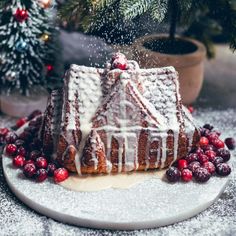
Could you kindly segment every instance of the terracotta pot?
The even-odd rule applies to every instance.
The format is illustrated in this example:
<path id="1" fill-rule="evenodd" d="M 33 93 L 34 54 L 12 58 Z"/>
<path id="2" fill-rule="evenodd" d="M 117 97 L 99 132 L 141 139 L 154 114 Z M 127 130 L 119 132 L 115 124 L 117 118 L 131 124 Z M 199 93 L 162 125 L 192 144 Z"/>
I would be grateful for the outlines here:
<path id="1" fill-rule="evenodd" d="M 174 66 L 179 74 L 180 87 L 180 91 L 182 98 L 184 104 L 190 104 L 194 102 L 198 96 L 202 87 L 204 72 L 204 60 L 206 56 L 206 50 L 204 45 L 198 41 L 189 38 L 181 37 L 177 36 L 178 39 L 189 42 L 194 45 L 194 51 L 190 53 L 172 55 L 174 54 L 166 54 L 153 51 L 143 45 L 147 42 L 151 42 L 157 40 L 163 39 L 167 39 L 169 37 L 166 35 L 156 34 L 158 35 L 150 35 L 142 37 L 136 40 L 133 45 L 134 51 L 133 57 L 137 60 L 142 68 L 148 68 L 170 66 Z"/>

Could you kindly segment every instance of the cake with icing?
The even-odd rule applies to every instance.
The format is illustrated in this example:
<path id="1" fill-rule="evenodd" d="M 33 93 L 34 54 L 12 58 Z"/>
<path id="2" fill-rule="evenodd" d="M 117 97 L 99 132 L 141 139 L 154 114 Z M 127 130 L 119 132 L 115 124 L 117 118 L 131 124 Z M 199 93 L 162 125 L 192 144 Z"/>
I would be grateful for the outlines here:
<path id="1" fill-rule="evenodd" d="M 72 65 L 65 75 L 63 89 L 52 92 L 45 112 L 42 126 L 40 130 L 40 137 L 43 143 L 43 151 L 55 159 L 63 166 L 72 172 L 76 172 L 80 175 L 93 174 L 105 174 L 164 168 L 186 155 L 189 149 L 196 145 L 199 139 L 199 133 L 188 110 L 182 104 L 179 89 L 178 74 L 173 67 L 146 69 L 141 69 L 136 61 L 127 61 L 124 55 L 116 53 L 104 69 L 74 65 Z"/>

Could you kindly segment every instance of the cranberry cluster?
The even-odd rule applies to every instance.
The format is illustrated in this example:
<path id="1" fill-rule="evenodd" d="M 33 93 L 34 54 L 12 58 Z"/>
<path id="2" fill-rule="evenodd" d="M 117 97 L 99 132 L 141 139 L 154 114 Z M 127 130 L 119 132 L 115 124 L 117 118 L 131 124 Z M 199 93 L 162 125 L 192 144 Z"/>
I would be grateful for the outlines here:
<path id="1" fill-rule="evenodd" d="M 54 180 L 56 183 L 61 182 L 68 178 L 69 174 L 65 168 L 61 168 L 55 163 L 50 162 L 49 158 L 43 153 L 42 148 L 42 144 L 39 138 L 37 137 L 42 123 L 42 116 L 38 116 L 38 112 L 33 112 L 27 120 L 31 119 L 30 120 L 27 127 L 18 135 L 13 131 L 10 131 L 6 129 L 0 129 L 0 134 L 4 133 L 4 141 L 6 142 L 5 151 L 8 156 L 12 158 L 12 162 L 14 167 L 18 168 L 22 168 L 24 175 L 28 178 L 34 179 L 38 182 L 42 182 L 49 177 L 54 177 Z M 20 122 L 21 118 L 18 122 L 18 125 Z M 20 125 L 22 126 L 23 121 Z"/>
<path id="2" fill-rule="evenodd" d="M 220 176 L 228 176 L 231 172 L 231 167 L 225 162 L 229 161 L 231 155 L 229 151 L 225 147 L 225 143 L 229 150 L 235 149 L 235 140 L 232 138 L 227 138 L 224 143 L 220 138 L 220 132 L 216 131 L 212 125 L 206 124 L 200 129 L 201 137 L 199 141 L 198 146 L 190 151 L 188 155 L 184 158 L 177 161 L 166 171 L 166 175 L 167 179 L 171 182 L 176 182 L 182 179 L 182 181 L 187 182 L 191 181 L 194 178 L 198 182 L 207 182 L 210 178 L 212 176 L 216 174 Z"/>

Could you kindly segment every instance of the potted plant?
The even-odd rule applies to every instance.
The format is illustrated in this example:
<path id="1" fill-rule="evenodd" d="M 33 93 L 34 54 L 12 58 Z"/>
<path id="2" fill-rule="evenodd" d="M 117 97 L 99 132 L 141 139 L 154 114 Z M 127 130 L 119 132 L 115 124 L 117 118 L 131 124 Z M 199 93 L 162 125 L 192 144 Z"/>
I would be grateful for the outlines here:
<path id="1" fill-rule="evenodd" d="M 46 106 L 48 94 L 47 89 L 53 88 L 60 83 L 61 79 L 60 62 L 57 58 L 58 47 L 57 46 L 57 31 L 51 17 L 51 13 L 47 12 L 47 6 L 39 4 L 42 1 L 24 0 L 18 1 L 7 1 L 1 3 L 0 12 L 0 110 L 5 113 L 12 116 L 20 117 L 29 115 L 33 110 L 38 109 L 44 110 Z"/>
<path id="2" fill-rule="evenodd" d="M 189 104 L 193 102 L 199 94 L 203 80 L 203 61 L 207 52 L 208 57 L 213 56 L 212 43 L 212 35 L 218 33 L 223 29 L 227 29 L 227 38 L 230 42 L 231 48 L 236 49 L 236 21 L 235 17 L 236 13 L 235 1 L 227 0 L 219 0 L 217 3 L 210 0 L 202 0 L 198 1 L 188 0 L 185 1 L 173 0 L 99 0 L 95 1 L 91 0 L 85 1 L 79 0 L 69 0 L 62 9 L 61 15 L 70 22 L 72 21 L 77 22 L 84 32 L 95 34 L 101 30 L 108 38 L 111 43 L 111 38 L 117 34 L 116 27 L 111 28 L 102 28 L 110 22 L 120 22 L 119 27 L 124 29 L 128 22 L 136 22 L 144 14 L 149 15 L 155 22 L 160 23 L 169 24 L 169 34 L 152 34 L 136 39 L 132 46 L 117 47 L 130 58 L 138 60 L 143 67 L 175 66 L 180 75 L 180 88 L 184 104 Z M 182 36 L 176 35 L 176 29 L 180 24 L 179 28 Z M 114 37 L 116 38 L 120 38 L 124 38 L 123 34 Z M 201 40 L 199 41 L 192 39 L 192 35 L 196 39 Z"/>

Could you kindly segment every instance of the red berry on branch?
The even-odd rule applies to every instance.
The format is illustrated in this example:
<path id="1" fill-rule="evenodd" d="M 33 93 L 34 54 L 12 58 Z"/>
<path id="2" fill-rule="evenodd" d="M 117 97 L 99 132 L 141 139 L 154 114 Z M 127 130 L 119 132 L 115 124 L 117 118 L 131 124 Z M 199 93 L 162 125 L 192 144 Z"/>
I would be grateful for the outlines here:
<path id="1" fill-rule="evenodd" d="M 181 177 L 184 182 L 188 182 L 192 180 L 192 171 L 188 169 L 183 169 L 181 173 Z"/>
<path id="2" fill-rule="evenodd" d="M 52 71 L 53 71 L 54 67 L 50 64 L 46 65 L 46 68 L 48 73 Z"/>
<path id="3" fill-rule="evenodd" d="M 54 171 L 54 181 L 57 183 L 63 182 L 65 180 L 69 177 L 69 171 L 68 173 L 67 169 L 63 168 L 60 168 Z"/>
<path id="4" fill-rule="evenodd" d="M 18 119 L 16 123 L 16 126 L 19 128 L 23 126 L 27 121 L 27 118 L 25 117 Z"/>
<path id="5" fill-rule="evenodd" d="M 22 22 L 26 20 L 27 20 L 28 16 L 28 14 L 27 10 L 24 9 L 20 9 L 18 8 L 15 13 L 14 16 L 17 21 L 21 23 Z"/>
<path id="6" fill-rule="evenodd" d="M 12 144 L 8 144 L 6 147 L 6 153 L 11 156 L 14 156 L 15 153 L 16 155 L 17 149 L 16 145 Z"/>
<path id="7" fill-rule="evenodd" d="M 16 156 L 13 160 L 13 165 L 16 167 L 20 168 L 24 166 L 25 162 L 25 157 L 21 155 Z"/>

